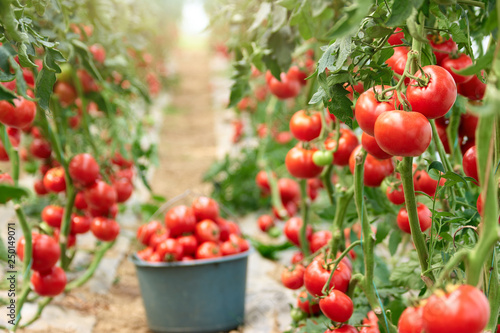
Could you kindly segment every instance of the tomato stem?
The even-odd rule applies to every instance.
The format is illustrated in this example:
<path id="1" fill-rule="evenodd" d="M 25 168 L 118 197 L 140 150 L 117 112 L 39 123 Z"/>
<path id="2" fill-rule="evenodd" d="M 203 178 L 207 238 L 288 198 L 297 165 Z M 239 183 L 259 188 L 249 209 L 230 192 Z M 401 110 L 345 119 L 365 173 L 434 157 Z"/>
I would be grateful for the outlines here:
<path id="1" fill-rule="evenodd" d="M 328 198 L 331 205 L 335 204 L 334 197 L 334 190 L 331 179 L 332 174 L 333 170 L 333 165 L 331 164 L 325 168 L 320 177 L 322 181 L 327 192 Z"/>
<path id="2" fill-rule="evenodd" d="M 330 292 L 331 291 L 329 288 L 331 280 L 338 266 L 338 265 L 345 256 L 355 247 L 362 244 L 361 240 L 358 240 L 354 242 L 339 255 L 339 257 L 334 260 L 334 264 L 333 268 L 332 268 L 328 279 L 325 285 L 323 286 L 322 291 L 323 295 L 327 296 Z M 325 263 L 329 266 L 332 263 Z"/>
<path id="3" fill-rule="evenodd" d="M 342 226 L 349 203 L 354 195 L 354 186 L 352 186 L 347 190 L 341 190 L 338 194 L 336 200 L 336 210 L 335 215 L 332 226 L 332 233 L 331 246 L 330 257 L 334 258 L 338 250 L 343 230 Z"/>
<path id="4" fill-rule="evenodd" d="M 301 199 L 302 221 L 302 225 L 300 230 L 299 239 L 302 251 L 305 256 L 309 255 L 310 251 L 309 250 L 309 243 L 307 237 L 307 229 L 309 213 L 309 206 L 307 202 L 307 180 L 305 179 L 300 180 Z"/>
<path id="5" fill-rule="evenodd" d="M 273 173 L 269 167 L 266 167 L 266 172 L 268 180 L 271 190 L 271 197 L 272 205 L 276 210 L 278 214 L 281 218 L 285 218 L 289 215 L 288 214 L 282 202 L 275 174 Z"/>
<path id="6" fill-rule="evenodd" d="M 53 299 L 52 297 L 48 297 L 39 302 L 37 307 L 37 311 L 33 318 L 24 324 L 19 327 L 23 328 L 27 327 L 30 325 L 40 318 L 41 315 L 43 310 Z"/>

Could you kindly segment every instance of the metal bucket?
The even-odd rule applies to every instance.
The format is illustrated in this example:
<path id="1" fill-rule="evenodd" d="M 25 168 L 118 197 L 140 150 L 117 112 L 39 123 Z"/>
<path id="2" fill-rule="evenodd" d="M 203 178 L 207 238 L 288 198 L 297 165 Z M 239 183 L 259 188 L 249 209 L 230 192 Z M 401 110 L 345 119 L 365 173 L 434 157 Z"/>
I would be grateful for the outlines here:
<path id="1" fill-rule="evenodd" d="M 250 250 L 239 254 L 213 259 L 168 263 L 151 263 L 143 261 L 135 255 L 131 256 L 131 260 L 135 265 L 147 318 L 149 328 L 155 332 L 193 332 L 202 333 L 228 331 L 237 327 L 243 323 L 244 317 L 244 312 L 247 264 Z"/>

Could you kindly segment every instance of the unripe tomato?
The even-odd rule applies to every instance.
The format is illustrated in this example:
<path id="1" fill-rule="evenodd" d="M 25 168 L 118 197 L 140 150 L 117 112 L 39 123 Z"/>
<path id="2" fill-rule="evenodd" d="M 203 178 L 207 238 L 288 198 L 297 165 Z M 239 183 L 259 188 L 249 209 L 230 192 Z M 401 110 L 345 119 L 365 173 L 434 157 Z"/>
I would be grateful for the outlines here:
<path id="1" fill-rule="evenodd" d="M 319 313 L 320 311 L 318 300 L 309 294 L 305 291 L 302 291 L 299 295 L 297 299 L 297 306 L 305 313 L 309 315 L 313 315 Z"/>
<path id="2" fill-rule="evenodd" d="M 394 165 L 392 159 L 379 160 L 368 153 L 365 160 L 364 169 L 364 185 L 370 187 L 376 187 L 380 186 L 384 179 L 388 176 L 394 172 Z M 356 161 L 356 156 L 360 150 L 362 146 L 358 146 L 351 154 L 349 161 L 349 166 L 351 173 L 355 174 L 354 173 Z"/>
<path id="3" fill-rule="evenodd" d="M 304 282 L 304 277 L 305 267 L 300 264 L 293 267 L 285 267 L 282 272 L 281 276 L 281 280 L 283 284 L 286 288 L 294 290 L 299 289 L 303 286 Z"/>
<path id="4" fill-rule="evenodd" d="M 43 179 L 43 183 L 46 189 L 52 192 L 56 192 L 56 193 L 65 191 L 66 189 L 65 172 L 63 167 L 56 167 L 48 170 Z"/>
<path id="5" fill-rule="evenodd" d="M 326 284 L 330 276 L 333 265 L 329 268 L 325 263 L 324 258 L 316 257 L 306 268 L 304 275 L 304 284 L 308 292 L 315 296 L 321 296 L 323 288 Z M 347 292 L 351 276 L 351 270 L 342 260 L 338 265 L 336 270 L 333 275 L 327 290 L 333 288 L 344 293 Z"/>
<path id="6" fill-rule="evenodd" d="M 345 129 L 341 128 L 340 131 L 339 146 L 336 152 L 333 153 L 333 165 L 344 166 L 348 165 L 350 156 L 353 150 L 358 146 L 359 142 L 354 132 L 349 129 Z M 335 134 L 331 134 L 325 141 L 325 148 L 328 150 L 335 150 L 337 143 Z"/>
<path id="7" fill-rule="evenodd" d="M 382 150 L 376 141 L 374 137 L 369 135 L 364 132 L 363 131 L 361 139 L 361 143 L 364 149 L 370 154 L 374 157 L 378 159 L 387 159 L 392 157 L 393 156 L 389 154 Z"/>
<path id="8" fill-rule="evenodd" d="M 322 123 L 320 113 L 316 112 L 309 115 L 305 110 L 298 111 L 291 117 L 289 127 L 290 125 L 290 130 L 295 138 L 302 141 L 310 141 L 316 139 L 320 135 L 322 127 Z"/>
<path id="9" fill-rule="evenodd" d="M 17 128 L 21 129 L 26 127 L 30 125 L 34 120 L 36 113 L 36 105 L 34 102 L 27 100 L 22 97 L 19 97 L 13 100 L 14 106 L 7 101 L 4 100 L 0 101 L 0 122 L 8 126 Z"/>
<path id="10" fill-rule="evenodd" d="M 163 262 L 164 261 L 169 262 L 178 261 L 182 259 L 183 253 L 183 248 L 181 244 L 177 240 L 172 238 L 168 238 L 157 246 L 156 251 Z"/>
<path id="11" fill-rule="evenodd" d="M 52 267 L 50 270 L 41 272 L 39 271 L 34 271 L 32 275 L 30 280 L 34 290 L 38 295 L 48 297 L 53 297 L 58 295 L 62 293 L 65 289 L 67 280 L 66 275 L 64 271 L 61 267 Z"/>
<path id="12" fill-rule="evenodd" d="M 321 167 L 326 166 L 332 164 L 333 160 L 333 155 L 331 152 L 327 151 L 318 150 L 316 151 L 315 151 L 312 157 L 314 164 Z"/>
<path id="13" fill-rule="evenodd" d="M 358 99 L 355 106 L 354 113 L 355 117 L 358 122 L 359 126 L 363 131 L 372 136 L 374 135 L 374 130 L 375 122 L 380 114 L 386 111 L 394 110 L 394 104 L 392 100 L 387 102 L 383 101 L 378 101 L 374 91 L 378 93 L 382 93 L 382 86 L 376 86 L 370 89 L 369 89 L 361 94 Z"/>
<path id="14" fill-rule="evenodd" d="M 57 228 L 61 227 L 62 218 L 63 220 L 64 211 L 63 207 L 58 206 L 54 205 L 49 205 L 43 208 L 41 215 L 42 219 L 42 220 L 52 227 Z"/>
<path id="15" fill-rule="evenodd" d="M 216 221 L 219 215 L 219 205 L 213 198 L 203 197 L 198 197 L 194 199 L 191 206 L 197 221 L 201 221 L 206 219 Z"/>
<path id="16" fill-rule="evenodd" d="M 182 205 L 171 208 L 166 214 L 165 217 L 165 223 L 166 227 L 170 230 L 172 238 L 178 236 L 184 233 L 194 232 L 196 225 L 196 218 L 192 209 L 192 208 Z"/>
<path id="17" fill-rule="evenodd" d="M 458 71 L 466 68 L 472 65 L 472 59 L 468 55 L 461 53 L 457 58 L 448 56 L 442 60 L 441 65 L 444 69 L 448 71 L 454 79 L 457 84 L 461 84 L 466 82 L 472 79 L 474 75 L 461 75 L 454 72 L 454 70 Z"/>
<path id="18" fill-rule="evenodd" d="M 466 176 L 474 178 L 477 181 L 479 181 L 478 171 L 477 152 L 476 146 L 473 146 L 467 150 L 463 157 L 463 169 Z"/>
<path id="19" fill-rule="evenodd" d="M 60 249 L 59 245 L 55 239 L 49 236 L 44 234 L 32 233 L 32 263 L 31 268 L 36 271 L 45 271 L 49 270 L 56 264 L 59 259 L 60 255 Z M 17 254 L 22 261 L 24 259 L 24 255 L 25 239 L 23 235 L 20 239 L 17 245 Z"/>
<path id="20" fill-rule="evenodd" d="M 300 230 L 302 226 L 303 222 L 301 218 L 297 217 L 292 217 L 286 222 L 284 227 L 283 230 L 285 235 L 289 241 L 299 247 L 300 247 Z M 310 240 L 312 236 L 312 228 L 309 224 L 306 227 L 306 237 L 309 241 Z"/>
<path id="21" fill-rule="evenodd" d="M 293 147 L 287 154 L 285 159 L 285 163 L 287 168 L 291 175 L 297 178 L 315 178 L 322 172 L 323 168 L 316 165 L 313 161 L 312 157 L 316 149 L 307 150 L 303 148 L 297 147 Z"/>
<path id="22" fill-rule="evenodd" d="M 423 330 L 423 317 L 422 319 L 423 311 L 423 307 L 407 307 L 403 312 L 400 317 L 398 324 L 398 333 L 421 333 Z"/>
<path id="23" fill-rule="evenodd" d="M 113 219 L 102 217 L 96 217 L 92 220 L 90 229 L 93 235 L 98 239 L 102 241 L 114 241 L 117 237 L 120 231 L 120 227 L 118 223 Z"/>
<path id="24" fill-rule="evenodd" d="M 98 178 L 100 174 L 100 169 L 98 164 L 92 155 L 87 153 L 83 153 L 74 156 L 71 160 L 69 164 L 69 171 L 70 175 L 74 182 L 84 187 L 89 186 L 95 183 Z"/>
<path id="25" fill-rule="evenodd" d="M 432 214 L 430 210 L 422 203 L 418 203 L 417 208 L 418 218 L 421 231 L 426 231 L 432 224 Z M 406 207 L 402 207 L 399 212 L 397 218 L 397 223 L 399 228 L 406 233 L 411 234 L 410 221 L 409 223 L 408 213 Z"/>
<path id="26" fill-rule="evenodd" d="M 349 296 L 342 292 L 334 289 L 329 292 L 329 294 L 325 297 L 320 299 L 319 303 L 322 313 L 331 320 L 337 322 L 345 322 L 349 320 L 353 313 L 354 309 L 354 305 L 352 301 Z"/>

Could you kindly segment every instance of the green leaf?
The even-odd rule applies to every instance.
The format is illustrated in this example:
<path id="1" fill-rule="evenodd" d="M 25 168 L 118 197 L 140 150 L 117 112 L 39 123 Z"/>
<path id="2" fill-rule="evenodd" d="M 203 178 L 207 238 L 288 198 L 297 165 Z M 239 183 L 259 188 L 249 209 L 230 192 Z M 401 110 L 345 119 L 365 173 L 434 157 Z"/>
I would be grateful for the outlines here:
<path id="1" fill-rule="evenodd" d="M 351 5 L 345 8 L 345 12 L 343 16 L 339 19 L 338 19 L 334 25 L 327 34 L 327 37 L 331 39 L 336 39 L 348 35 L 353 35 L 358 31 L 359 24 L 368 13 L 371 8 L 373 4 L 373 0 L 357 0 Z"/>
<path id="2" fill-rule="evenodd" d="M 393 30 L 389 28 L 387 28 L 380 26 L 370 26 L 372 27 L 368 27 L 365 31 L 366 36 L 372 38 L 381 38 L 386 36 L 392 33 Z"/>
<path id="3" fill-rule="evenodd" d="M 233 64 L 234 71 L 232 77 L 233 81 L 233 85 L 231 87 L 230 95 L 230 99 L 228 107 L 232 107 L 236 106 L 239 101 L 245 96 L 250 89 L 249 81 L 250 71 L 250 67 L 246 61 L 242 60 Z"/>
<path id="4" fill-rule="evenodd" d="M 378 223 L 377 226 L 376 239 L 375 244 L 378 244 L 382 242 L 387 236 L 391 230 L 392 229 L 390 224 L 388 223 Z"/>
<path id="5" fill-rule="evenodd" d="M 101 75 L 95 66 L 93 61 L 93 57 L 88 48 L 84 43 L 74 38 L 71 42 L 73 44 L 75 51 L 79 56 L 82 64 L 89 74 L 95 78 L 99 81 L 103 80 Z"/>
<path id="6" fill-rule="evenodd" d="M 301 6 L 296 9 L 292 14 L 290 20 L 290 25 L 293 26 L 298 25 L 299 32 L 303 39 L 307 40 L 311 38 L 313 34 L 312 27 L 313 23 L 311 18 L 312 14 L 310 12 L 310 8 L 308 0 L 304 0 L 301 5 Z"/>
<path id="7" fill-rule="evenodd" d="M 328 108 L 330 113 L 334 114 L 339 120 L 343 122 L 347 125 L 352 128 L 352 120 L 353 116 L 352 105 L 352 101 L 347 97 L 348 91 L 342 86 L 344 85 L 340 83 L 334 85 L 330 87 L 330 93 L 331 99 L 322 101 Z"/>
<path id="8" fill-rule="evenodd" d="M 260 26 L 261 26 L 264 21 L 268 18 L 271 12 L 271 3 L 267 2 L 262 2 L 259 8 L 259 9 L 255 15 L 255 18 L 252 24 L 248 30 L 251 32 L 252 31 L 256 29 Z"/>
<path id="9" fill-rule="evenodd" d="M 317 213 L 318 216 L 323 219 L 327 221 L 331 221 L 333 220 L 335 216 L 336 208 L 335 206 L 328 206 L 328 207 L 318 212 Z"/>
<path id="10" fill-rule="evenodd" d="M 398 247 L 401 242 L 402 238 L 401 239 L 401 234 L 399 231 L 395 230 L 391 233 L 389 240 L 389 244 L 388 245 L 390 253 L 392 256 L 395 255 L 396 252 Z"/>
<path id="11" fill-rule="evenodd" d="M 271 30 L 272 32 L 276 32 L 283 27 L 286 22 L 288 12 L 286 8 L 279 6 L 275 6 L 273 7 L 272 16 L 272 26 Z"/>
<path id="12" fill-rule="evenodd" d="M 4 86 L 5 85 L 0 84 L 0 100 L 6 100 L 11 101 L 16 98 L 17 98 L 16 94 L 11 91 Z"/>
<path id="13" fill-rule="evenodd" d="M 43 62 L 43 66 L 41 70 L 38 74 L 36 79 L 35 90 L 35 95 L 38 100 L 38 104 L 43 110 L 48 111 L 49 107 L 50 99 L 53 91 L 53 87 L 56 81 L 56 73 L 62 72 L 57 62 L 63 62 L 66 60 L 59 51 L 53 49 L 47 48 L 45 49 L 46 53 Z"/>
<path id="14" fill-rule="evenodd" d="M 29 0 L 28 3 L 28 5 L 29 7 L 34 6 L 36 12 L 39 16 L 43 16 L 47 7 L 49 3 L 49 0 Z"/>
<path id="15" fill-rule="evenodd" d="M 345 37 L 339 38 L 332 44 L 327 47 L 322 47 L 324 52 L 318 63 L 318 73 L 323 73 L 327 67 L 332 73 L 334 73 L 340 70 L 349 56 L 350 56 L 353 51 L 352 46 L 352 36 L 347 36 Z"/>
<path id="16" fill-rule="evenodd" d="M 403 25 L 406 21 L 411 15 L 414 9 L 419 9 L 423 2 L 423 0 L 394 0 L 391 10 L 391 13 L 387 22 L 386 23 L 387 26 L 394 27 L 401 25 Z"/>
<path id="17" fill-rule="evenodd" d="M 281 244 L 276 245 L 270 244 L 265 244 L 255 239 L 248 237 L 250 238 L 248 238 L 252 245 L 263 257 L 268 259 L 275 260 L 277 259 L 277 253 L 293 247 L 294 245 L 289 242 L 288 241 Z"/>
<path id="18" fill-rule="evenodd" d="M 444 168 L 441 162 L 439 161 L 434 161 L 429 165 L 428 170 L 429 171 L 433 169 L 437 170 L 443 173 L 445 172 Z"/>
<path id="19" fill-rule="evenodd" d="M 493 60 L 495 51 L 495 47 L 491 46 L 485 54 L 481 57 L 477 58 L 475 64 L 464 69 L 455 72 L 461 75 L 472 75 L 480 73 L 481 70 L 486 68 L 491 65 L 491 64 Z"/>
<path id="20" fill-rule="evenodd" d="M 301 2 L 297 0 L 280 0 L 276 2 L 276 4 L 290 10 L 295 8 Z"/>
<path id="21" fill-rule="evenodd" d="M 327 95 L 322 87 L 318 87 L 318 89 L 317 91 L 312 97 L 308 104 L 316 104 L 323 100 Z"/>
<path id="22" fill-rule="evenodd" d="M 30 193 L 30 191 L 24 187 L 20 187 L 7 184 L 3 183 L 1 184 L 0 185 L 0 204 L 3 204 L 12 199 L 20 199 L 24 197 L 29 197 Z"/>
<path id="23" fill-rule="evenodd" d="M 466 43 L 468 42 L 468 38 L 467 37 L 463 31 L 457 23 L 453 23 L 449 28 L 450 31 L 454 41 L 457 43 Z"/>
<path id="24" fill-rule="evenodd" d="M 394 269 L 391 274 L 390 279 L 394 286 L 398 286 L 415 290 L 419 290 L 423 286 L 423 282 L 420 277 L 421 270 L 416 251 L 410 254 L 410 260 L 402 264 L 397 265 Z"/>
<path id="25" fill-rule="evenodd" d="M 290 66 L 292 59 L 292 54 L 295 48 L 295 44 L 291 29 L 287 25 L 276 32 L 268 34 L 267 44 L 266 47 L 269 51 L 269 54 L 263 56 L 263 60 L 274 76 L 278 78 L 280 77 L 280 73 L 286 71 Z"/>
<path id="26" fill-rule="evenodd" d="M 19 65 L 14 59 L 14 58 L 10 57 L 9 59 L 11 67 L 13 68 L 15 72 L 16 82 L 17 93 L 21 95 L 26 98 L 30 98 L 26 95 L 27 86 L 26 81 L 25 81 L 22 68 Z"/>

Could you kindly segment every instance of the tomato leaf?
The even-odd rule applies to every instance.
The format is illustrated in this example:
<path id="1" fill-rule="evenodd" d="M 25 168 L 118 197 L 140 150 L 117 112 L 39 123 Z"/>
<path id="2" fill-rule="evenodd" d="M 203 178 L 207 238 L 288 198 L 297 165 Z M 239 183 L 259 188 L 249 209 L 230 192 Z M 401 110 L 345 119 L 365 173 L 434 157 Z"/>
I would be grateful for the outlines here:
<path id="1" fill-rule="evenodd" d="M 249 81 L 250 73 L 250 67 L 246 61 L 242 60 L 233 64 L 233 69 L 234 69 L 232 77 L 233 83 L 231 87 L 229 104 L 228 107 L 232 107 L 236 106 L 239 101 L 245 96 L 250 89 Z"/>
<path id="2" fill-rule="evenodd" d="M 346 36 L 348 37 L 339 38 L 332 44 L 327 47 L 325 46 L 321 49 L 325 51 L 320 59 L 318 65 L 318 73 L 323 73 L 327 67 L 332 73 L 334 73 L 340 70 L 349 56 L 350 56 L 353 50 L 352 45 L 352 36 Z"/>
<path id="3" fill-rule="evenodd" d="M 444 168 L 441 162 L 439 161 L 433 161 L 428 167 L 428 171 L 429 171 L 434 169 L 439 171 L 443 173 L 445 172 Z"/>
<path id="4" fill-rule="evenodd" d="M 349 35 L 354 35 L 358 30 L 359 22 L 361 22 L 366 15 L 367 15 L 373 4 L 373 0 L 355 0 L 352 5 L 344 7 L 345 12 L 344 15 L 339 18 L 334 25 L 327 34 L 327 37 L 331 39 L 337 39 L 344 36 Z"/>
<path id="5" fill-rule="evenodd" d="M 391 8 L 391 13 L 386 23 L 387 26 L 394 27 L 404 24 L 406 20 L 410 17 L 414 9 L 419 9 L 423 2 L 423 0 L 394 0 L 393 4 Z"/>
<path id="6" fill-rule="evenodd" d="M 391 234 L 389 238 L 389 242 L 388 246 L 390 253 L 392 256 L 395 255 L 395 254 L 400 243 L 402 239 L 400 231 L 394 230 Z"/>
<path id="7" fill-rule="evenodd" d="M 27 189 L 23 187 L 16 186 L 10 185 L 3 183 L 5 184 L 0 184 L 0 204 L 3 204 L 12 199 L 20 199 L 24 197 L 29 197 L 30 193 L 31 192 Z"/>
<path id="8" fill-rule="evenodd" d="M 420 277 L 421 270 L 420 266 L 416 252 L 412 252 L 410 255 L 410 260 L 402 264 L 396 266 L 393 270 L 390 276 L 390 280 L 394 286 L 398 286 L 412 289 L 416 290 L 421 288 L 424 284 Z"/>
<path id="9" fill-rule="evenodd" d="M 455 72 L 461 75 L 474 75 L 480 73 L 481 70 L 486 68 L 491 65 L 494 55 L 495 51 L 495 47 L 493 46 L 488 49 L 488 51 L 481 57 L 477 58 L 475 64 L 464 69 Z"/>
<path id="10" fill-rule="evenodd" d="M 287 241 L 281 244 L 276 245 L 270 244 L 265 244 L 253 238 L 250 237 L 248 238 L 252 245 L 259 253 L 261 255 L 265 258 L 273 260 L 277 260 L 277 253 L 285 250 L 295 246 L 293 244 Z"/>
<path id="11" fill-rule="evenodd" d="M 271 3 L 267 2 L 262 2 L 257 13 L 255 14 L 255 18 L 252 24 L 248 30 L 250 32 L 256 29 L 260 26 L 261 26 L 264 21 L 268 18 L 271 12 Z"/>
<path id="12" fill-rule="evenodd" d="M 45 48 L 46 53 L 43 62 L 43 66 L 41 70 L 38 74 L 36 79 L 35 88 L 35 95 L 38 100 L 38 104 L 43 110 L 48 111 L 51 96 L 53 91 L 53 87 L 56 81 L 56 73 L 62 72 L 57 62 L 63 62 L 66 60 L 59 51 L 54 49 L 49 48 Z"/>
<path id="13" fill-rule="evenodd" d="M 331 99 L 327 100 L 324 99 L 323 101 L 326 107 L 328 107 L 330 113 L 334 114 L 339 120 L 343 122 L 347 125 L 352 128 L 353 124 L 352 121 L 353 115 L 352 106 L 352 102 L 347 96 L 348 92 L 340 82 L 330 87 L 330 94 Z"/>
<path id="14" fill-rule="evenodd" d="M 392 33 L 393 30 L 389 28 L 387 28 L 380 26 L 370 26 L 372 27 L 368 27 L 365 31 L 367 37 L 374 38 L 381 38 L 386 36 Z"/>
<path id="15" fill-rule="evenodd" d="M 287 9 L 281 6 L 274 5 L 272 13 L 272 27 L 271 32 L 276 32 L 283 27 L 286 22 L 288 13 Z"/>
<path id="16" fill-rule="evenodd" d="M 310 12 L 309 0 L 304 0 L 300 6 L 293 11 L 289 21 L 291 26 L 297 25 L 300 35 L 306 40 L 311 38 L 313 33 L 312 28 L 313 23 L 311 19 L 312 14 Z"/>
<path id="17" fill-rule="evenodd" d="M 6 100 L 11 101 L 17 97 L 15 93 L 5 87 L 4 85 L 0 84 L 0 100 Z"/>

